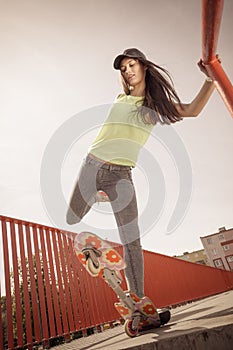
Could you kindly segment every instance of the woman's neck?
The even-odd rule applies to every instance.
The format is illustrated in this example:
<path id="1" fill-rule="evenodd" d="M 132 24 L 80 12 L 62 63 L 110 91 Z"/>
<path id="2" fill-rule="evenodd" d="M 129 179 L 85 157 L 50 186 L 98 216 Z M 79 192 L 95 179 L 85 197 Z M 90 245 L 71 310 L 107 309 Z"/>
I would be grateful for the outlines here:
<path id="1" fill-rule="evenodd" d="M 141 85 L 137 85 L 132 87 L 134 89 L 130 90 L 130 94 L 131 96 L 135 96 L 140 97 L 145 96 L 145 86 L 143 86 L 140 84 Z"/>

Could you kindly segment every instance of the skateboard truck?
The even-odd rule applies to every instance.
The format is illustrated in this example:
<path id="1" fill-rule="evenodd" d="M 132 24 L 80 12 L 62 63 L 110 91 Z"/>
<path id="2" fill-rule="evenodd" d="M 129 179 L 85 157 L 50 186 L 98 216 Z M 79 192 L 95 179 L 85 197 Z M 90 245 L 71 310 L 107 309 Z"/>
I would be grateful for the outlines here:
<path id="1" fill-rule="evenodd" d="M 129 310 L 130 314 L 129 319 L 126 319 L 125 326 L 125 331 L 129 337 L 133 337 L 137 335 L 140 327 L 140 322 L 148 320 L 148 315 L 143 314 L 137 307 L 136 304 L 140 302 L 141 299 L 129 292 L 122 289 L 120 285 L 122 281 L 121 273 L 118 275 L 116 271 L 105 267 L 103 271 L 102 277 L 114 291 L 117 295 L 120 300 L 121 304 Z M 154 326 L 156 323 L 158 328 L 162 323 L 159 315 L 156 310 L 157 320 L 154 321 Z"/>
<path id="2" fill-rule="evenodd" d="M 97 269 L 99 268 L 99 262 L 98 258 L 102 255 L 101 251 L 100 251 L 94 247 L 86 247 L 82 249 L 83 254 L 84 254 L 87 261 L 90 259 L 92 262 L 93 266 Z"/>
<path id="3" fill-rule="evenodd" d="M 102 277 L 105 279 L 108 284 L 114 291 L 117 295 L 120 300 L 131 310 L 132 310 L 136 309 L 134 307 L 136 303 L 134 302 L 129 293 L 125 292 L 120 286 L 120 285 L 122 281 L 122 277 L 120 277 L 120 274 L 117 274 L 116 271 L 108 269 L 109 268 L 104 268 Z"/>

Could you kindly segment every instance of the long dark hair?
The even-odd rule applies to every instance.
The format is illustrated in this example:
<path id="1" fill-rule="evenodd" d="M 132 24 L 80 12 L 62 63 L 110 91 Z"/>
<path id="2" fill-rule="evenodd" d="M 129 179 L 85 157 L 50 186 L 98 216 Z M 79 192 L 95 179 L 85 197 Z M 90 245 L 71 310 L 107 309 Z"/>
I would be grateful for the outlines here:
<path id="1" fill-rule="evenodd" d="M 171 77 L 167 70 L 162 67 L 155 64 L 153 62 L 147 61 L 145 63 L 140 60 L 138 60 L 140 64 L 146 67 L 146 73 L 145 80 L 146 84 L 144 101 L 142 106 L 138 106 L 139 112 L 145 124 L 154 124 L 158 123 L 165 124 L 170 124 L 182 120 L 182 118 L 176 108 L 174 104 L 175 103 L 181 104 L 180 100 L 174 88 L 173 82 Z M 124 78 L 121 74 L 124 92 L 128 95 L 130 94 L 130 88 L 128 84 Z"/>

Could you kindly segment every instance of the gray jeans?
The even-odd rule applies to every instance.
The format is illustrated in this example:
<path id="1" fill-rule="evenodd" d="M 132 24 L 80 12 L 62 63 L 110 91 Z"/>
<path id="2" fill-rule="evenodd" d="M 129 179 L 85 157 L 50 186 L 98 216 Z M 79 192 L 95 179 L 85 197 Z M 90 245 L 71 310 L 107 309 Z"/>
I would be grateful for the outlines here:
<path id="1" fill-rule="evenodd" d="M 83 163 L 76 183 L 72 194 L 67 214 L 67 223 L 71 225 L 80 222 L 90 209 L 95 202 L 95 198 L 97 191 L 102 190 L 108 195 L 115 217 L 124 251 L 124 258 L 127 266 L 125 269 L 125 276 L 128 284 L 128 288 L 139 297 L 144 297 L 144 269 L 143 254 L 140 239 L 140 234 L 138 224 L 138 210 L 134 186 L 132 180 L 131 171 L 131 167 L 104 163 L 87 156 Z"/>

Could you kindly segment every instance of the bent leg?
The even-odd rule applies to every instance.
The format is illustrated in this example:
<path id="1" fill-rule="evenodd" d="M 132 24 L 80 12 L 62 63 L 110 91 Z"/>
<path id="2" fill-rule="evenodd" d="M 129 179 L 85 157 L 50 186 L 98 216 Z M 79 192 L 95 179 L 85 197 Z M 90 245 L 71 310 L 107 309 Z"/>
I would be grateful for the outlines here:
<path id="1" fill-rule="evenodd" d="M 80 222 L 83 217 L 87 214 L 91 207 L 95 202 L 95 196 L 97 192 L 96 185 L 97 168 L 93 164 L 89 163 L 87 159 L 85 159 L 80 170 L 77 180 L 72 193 L 68 209 L 66 216 L 67 223 L 71 225 Z"/>

